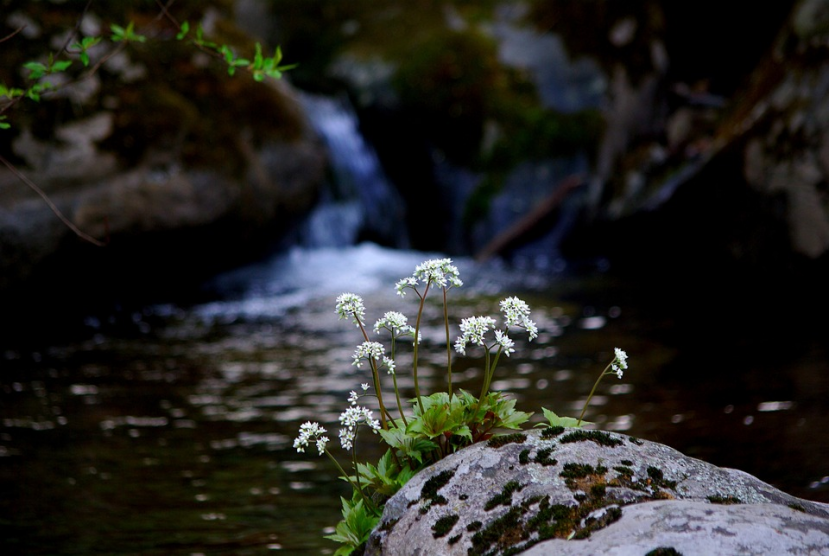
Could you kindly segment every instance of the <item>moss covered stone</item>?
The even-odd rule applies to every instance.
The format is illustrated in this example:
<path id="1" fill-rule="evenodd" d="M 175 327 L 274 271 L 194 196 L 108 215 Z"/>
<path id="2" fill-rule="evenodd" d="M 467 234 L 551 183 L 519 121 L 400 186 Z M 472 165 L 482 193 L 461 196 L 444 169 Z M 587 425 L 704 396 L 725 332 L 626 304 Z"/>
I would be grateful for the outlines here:
<path id="1" fill-rule="evenodd" d="M 606 432 L 596 431 L 576 430 L 563 437 L 560 441 L 562 443 L 570 443 L 586 441 L 591 441 L 606 447 L 613 447 L 622 445 L 624 443 L 617 438 L 613 437 Z"/>

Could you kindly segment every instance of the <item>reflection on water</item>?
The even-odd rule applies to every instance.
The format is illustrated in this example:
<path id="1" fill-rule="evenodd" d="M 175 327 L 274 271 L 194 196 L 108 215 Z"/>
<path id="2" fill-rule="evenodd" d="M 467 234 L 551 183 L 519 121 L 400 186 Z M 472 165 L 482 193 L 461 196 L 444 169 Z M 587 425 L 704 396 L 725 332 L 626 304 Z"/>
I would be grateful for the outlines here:
<path id="1" fill-rule="evenodd" d="M 365 296 L 369 322 L 389 309 L 414 316 L 416 301 L 395 296 L 392 284 L 428 256 L 365 245 L 337 251 L 297 251 L 223 277 L 215 283 L 216 300 L 191 307 L 158 306 L 127 316 L 128 326 L 107 328 L 105 319 L 89 319 L 89 339 L 36 351 L 3 352 L 0 400 L 0 534 L 9 554 L 203 554 L 332 553 L 336 545 L 321 538 L 339 518 L 337 496 L 348 492 L 326 460 L 290 448 L 300 422 L 312 419 L 334 426 L 349 393 L 367 378 L 350 365 L 352 349 L 360 340 L 356 329 L 334 314 L 334 296 L 348 290 Z M 692 456 L 743 469 L 798 496 L 827 501 L 827 346 L 788 361 L 768 365 L 758 358 L 736 358 L 728 368 L 700 369 L 698 355 L 690 356 L 672 334 L 672 324 L 631 303 L 626 288 L 601 274 L 544 276 L 480 267 L 469 261 L 458 261 L 465 287 L 451 292 L 454 321 L 473 314 L 495 314 L 499 298 L 518 293 L 530 303 L 541 334 L 532 344 L 517 337 L 516 354 L 502 359 L 492 387 L 514 393 L 521 409 L 539 412 L 542 405 L 565 415 L 577 415 L 596 376 L 618 346 L 629 351 L 630 370 L 622 380 L 606 378 L 585 416 L 599 426 L 667 443 Z M 444 357 L 440 305 L 431 304 L 423 336 L 437 348 L 423 358 L 423 386 L 433 391 L 444 387 Z M 454 383 L 477 393 L 481 362 L 474 357 L 456 359 Z M 379 456 L 376 438 L 359 438 L 359 449 L 367 459 Z M 412 384 L 401 371 L 399 383 L 411 395 Z M 404 348 L 398 369 L 406 368 L 408 354 Z"/>

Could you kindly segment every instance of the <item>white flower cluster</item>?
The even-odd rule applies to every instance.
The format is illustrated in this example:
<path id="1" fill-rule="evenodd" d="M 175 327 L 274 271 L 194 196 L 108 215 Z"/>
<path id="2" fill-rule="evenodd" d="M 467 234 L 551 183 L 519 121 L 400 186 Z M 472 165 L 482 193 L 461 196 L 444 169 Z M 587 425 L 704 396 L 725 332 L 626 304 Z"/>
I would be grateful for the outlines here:
<path id="1" fill-rule="evenodd" d="M 623 375 L 623 371 L 628 368 L 627 360 L 628 356 L 626 352 L 619 348 L 615 348 L 615 359 L 611 366 L 612 371 L 616 373 L 618 378 L 622 379 Z"/>
<path id="2" fill-rule="evenodd" d="M 353 365 L 357 367 L 361 366 L 363 360 L 370 360 L 381 361 L 384 357 L 384 348 L 382 344 L 378 342 L 364 342 L 356 347 L 353 357 Z"/>
<path id="3" fill-rule="evenodd" d="M 396 291 L 401 297 L 405 296 L 405 292 L 406 288 L 410 288 L 415 289 L 420 280 L 424 285 L 433 283 L 443 288 L 456 287 L 460 287 L 464 283 L 460 280 L 458 268 L 453 265 L 451 259 L 446 258 L 444 259 L 433 259 L 425 261 L 417 266 L 412 276 L 402 279 L 396 283 Z"/>
<path id="4" fill-rule="evenodd" d="M 515 352 L 514 341 L 507 335 L 507 328 L 514 326 L 524 328 L 528 332 L 529 340 L 535 339 L 539 333 L 535 324 L 529 317 L 530 311 L 528 304 L 516 297 L 508 297 L 500 302 L 500 308 L 504 314 L 505 330 L 495 330 L 495 345 L 498 345 L 507 356 Z M 470 317 L 462 320 L 460 327 L 462 333 L 455 342 L 455 350 L 464 355 L 468 343 L 475 345 L 485 346 L 484 335 L 490 330 L 495 329 L 496 320 L 490 317 Z"/>
<path id="5" fill-rule="evenodd" d="M 352 293 L 344 293 L 336 298 L 336 312 L 340 319 L 344 319 L 351 318 L 354 324 L 359 326 L 359 319 L 364 319 L 365 311 L 363 300 L 360 296 Z"/>
<path id="6" fill-rule="evenodd" d="M 389 374 L 394 374 L 395 370 L 395 361 L 384 354 L 384 348 L 382 344 L 378 342 L 364 342 L 358 345 L 353 355 L 353 365 L 359 368 L 364 360 L 377 362 L 386 367 Z"/>
<path id="7" fill-rule="evenodd" d="M 455 349 L 464 356 L 467 343 L 475 345 L 485 345 L 484 336 L 487 332 L 495 327 L 495 319 L 488 317 L 475 316 L 462 319 L 460 326 L 462 335 L 458 337 L 455 343 Z"/>
<path id="8" fill-rule="evenodd" d="M 509 357 L 511 353 L 515 352 L 513 340 L 508 337 L 507 334 L 500 330 L 496 330 L 495 333 L 496 342 L 502 349 L 505 354 Z"/>
<path id="9" fill-rule="evenodd" d="M 399 296 L 404 297 L 406 293 L 406 288 L 415 289 L 418 283 L 417 279 L 413 277 L 408 277 L 400 280 L 396 283 L 396 291 Z"/>
<path id="10" fill-rule="evenodd" d="M 355 405 L 346 409 L 339 417 L 340 423 L 346 428 L 340 429 L 339 434 L 341 445 L 343 449 L 350 450 L 353 446 L 353 442 L 356 435 L 356 429 L 359 425 L 364 424 L 368 425 L 375 434 L 381 427 L 377 420 L 372 419 L 372 411 L 367 408 Z"/>
<path id="11" fill-rule="evenodd" d="M 356 391 L 350 391 L 350 396 L 349 394 L 348 400 L 351 405 L 356 405 L 360 397 L 365 396 L 370 386 L 368 383 L 362 383 L 361 387 L 364 393 L 359 395 Z"/>
<path id="12" fill-rule="evenodd" d="M 516 326 L 521 327 L 528 331 L 530 341 L 538 336 L 538 330 L 535 324 L 529 317 L 530 309 L 526 302 L 514 296 L 503 299 L 500 303 L 500 307 L 505 317 L 505 322 L 506 326 Z"/>
<path id="13" fill-rule="evenodd" d="M 325 452 L 326 445 L 329 440 L 326 436 L 322 436 L 328 431 L 315 422 L 306 422 L 300 426 L 299 436 L 295 440 L 293 446 L 299 452 L 304 452 L 310 440 L 314 440 L 320 456 Z"/>
<path id="14" fill-rule="evenodd" d="M 391 311 L 384 314 L 384 316 L 375 323 L 373 328 L 376 333 L 380 333 L 384 329 L 392 333 L 392 337 L 395 338 L 405 335 L 414 335 L 415 329 L 411 326 L 407 325 L 407 317 L 401 313 L 396 311 Z"/>
<path id="15" fill-rule="evenodd" d="M 459 273 L 457 267 L 453 265 L 450 258 L 428 260 L 417 266 L 415 271 L 412 277 L 419 279 L 425 284 L 430 281 L 442 287 L 459 287 L 464 284 L 459 278 Z"/>

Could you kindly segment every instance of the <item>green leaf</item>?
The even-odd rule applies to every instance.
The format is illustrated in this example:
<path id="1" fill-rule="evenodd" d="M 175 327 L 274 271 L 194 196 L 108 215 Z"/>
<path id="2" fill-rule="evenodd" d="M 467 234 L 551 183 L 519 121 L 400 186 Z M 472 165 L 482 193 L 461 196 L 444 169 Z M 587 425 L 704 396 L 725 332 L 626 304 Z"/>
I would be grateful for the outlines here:
<path id="1" fill-rule="evenodd" d="M 27 62 L 23 64 L 23 68 L 30 70 L 29 79 L 38 79 L 44 76 L 48 71 L 47 66 L 39 62 Z"/>
<path id="2" fill-rule="evenodd" d="M 255 45 L 254 70 L 261 70 L 263 66 L 264 59 L 262 53 L 262 47 L 258 41 Z"/>
<path id="3" fill-rule="evenodd" d="M 11 125 L 5 121 L 8 117 L 4 115 L 0 115 L 0 129 L 10 129 Z"/>
<path id="4" fill-rule="evenodd" d="M 18 97 L 22 96 L 26 93 L 22 89 L 16 88 L 11 88 L 7 87 L 3 84 L 0 84 L 0 97 L 6 97 L 11 100 Z"/>
<path id="5" fill-rule="evenodd" d="M 52 65 L 50 69 L 50 73 L 57 72 L 63 72 L 71 66 L 72 62 L 68 60 L 64 61 L 60 61 L 56 62 Z"/>
<path id="6" fill-rule="evenodd" d="M 111 24 L 110 28 L 112 33 L 112 37 L 111 37 L 113 41 L 120 41 L 125 40 L 126 30 L 122 27 L 116 24 Z"/>
<path id="7" fill-rule="evenodd" d="M 81 42 L 81 46 L 84 51 L 96 45 L 101 42 L 102 38 L 100 37 L 84 37 Z"/>
<path id="8" fill-rule="evenodd" d="M 561 417 L 552 411 L 542 407 L 543 414 L 548 421 L 550 427 L 561 426 L 567 428 L 579 428 L 579 420 L 571 417 Z M 582 423 L 587 423 L 586 421 L 582 421 Z"/>
<path id="9" fill-rule="evenodd" d="M 343 520 L 336 525 L 334 534 L 325 536 L 326 538 L 345 545 L 337 550 L 336 554 L 349 554 L 356 548 L 365 542 L 378 522 L 380 518 L 371 514 L 365 507 L 362 500 L 354 501 L 349 501 L 341 497 Z"/>
<path id="10" fill-rule="evenodd" d="M 177 40 L 183 40 L 186 36 L 188 33 L 190 29 L 189 22 L 185 21 L 181 24 L 179 34 L 178 32 L 176 36 Z"/>

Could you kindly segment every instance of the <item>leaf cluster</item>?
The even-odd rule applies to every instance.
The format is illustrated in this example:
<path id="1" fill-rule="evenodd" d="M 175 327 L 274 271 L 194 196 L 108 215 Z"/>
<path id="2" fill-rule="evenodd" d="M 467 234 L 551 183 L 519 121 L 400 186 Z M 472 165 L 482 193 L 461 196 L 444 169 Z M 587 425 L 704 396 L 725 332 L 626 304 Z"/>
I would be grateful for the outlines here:
<path id="1" fill-rule="evenodd" d="M 379 520 L 379 516 L 367 508 L 360 497 L 355 497 L 350 501 L 341 497 L 343 520 L 336 525 L 334 534 L 324 537 L 344 545 L 335 552 L 335 556 L 346 556 L 365 543 Z"/>
<path id="2" fill-rule="evenodd" d="M 227 65 L 229 75 L 234 75 L 237 69 L 244 69 L 250 73 L 255 81 L 262 82 L 267 76 L 279 80 L 285 72 L 297 66 L 281 64 L 283 55 L 278 46 L 272 56 L 263 55 L 262 45 L 256 42 L 253 59 L 239 57 L 229 45 L 216 43 L 207 39 L 201 24 L 197 26 L 193 37 L 190 36 L 191 27 L 187 20 L 180 25 L 170 18 L 179 29 L 175 37 L 213 55 Z M 31 60 L 22 64 L 22 69 L 26 70 L 25 77 L 28 83 L 23 87 L 13 87 L 0 82 L 0 129 L 7 129 L 11 127 L 3 113 L 12 105 L 25 98 L 39 103 L 44 93 L 61 88 L 46 77 L 53 75 L 68 73 L 75 61 L 71 59 L 59 59 L 64 50 L 55 53 L 50 53 L 45 61 Z M 116 49 L 131 44 L 147 43 L 148 38 L 136 29 L 135 22 L 131 21 L 125 26 L 111 23 L 109 36 L 87 36 L 66 45 L 65 52 L 77 57 L 85 69 L 91 65 L 90 51 L 96 46 L 108 40 Z M 102 60 L 114 53 L 115 49 L 109 54 L 104 55 Z M 96 65 L 89 74 L 98 70 Z"/>

